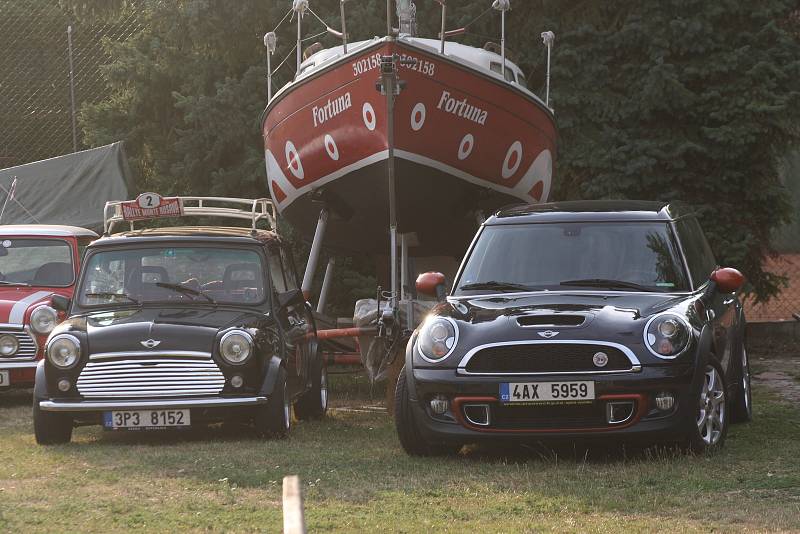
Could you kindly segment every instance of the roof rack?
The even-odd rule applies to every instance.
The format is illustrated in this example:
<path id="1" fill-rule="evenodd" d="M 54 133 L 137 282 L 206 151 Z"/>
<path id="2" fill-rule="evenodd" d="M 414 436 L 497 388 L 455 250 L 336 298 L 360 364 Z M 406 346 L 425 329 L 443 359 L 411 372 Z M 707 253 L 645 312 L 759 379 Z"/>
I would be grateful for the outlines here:
<path id="1" fill-rule="evenodd" d="M 125 222 L 130 223 L 130 230 L 134 230 L 134 222 L 138 220 L 148 220 L 158 218 L 188 216 L 207 216 L 251 221 L 251 230 L 255 232 L 259 221 L 266 220 L 272 231 L 277 231 L 277 212 L 271 200 L 267 198 L 251 199 L 219 197 L 202 197 L 194 196 L 162 197 L 153 193 L 144 193 L 134 200 L 106 202 L 104 209 L 104 235 L 110 235 L 118 223 Z M 161 209 L 170 206 L 175 209 Z M 155 206 L 148 209 L 144 206 Z"/>

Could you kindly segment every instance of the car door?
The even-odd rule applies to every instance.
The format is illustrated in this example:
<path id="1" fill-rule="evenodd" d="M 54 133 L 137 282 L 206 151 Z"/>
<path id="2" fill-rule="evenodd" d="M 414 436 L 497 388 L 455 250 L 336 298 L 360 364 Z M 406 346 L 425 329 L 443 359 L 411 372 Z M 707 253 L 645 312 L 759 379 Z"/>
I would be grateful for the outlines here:
<path id="1" fill-rule="evenodd" d="M 302 304 L 291 304 L 282 308 L 278 309 L 278 318 L 284 332 L 283 338 L 288 385 L 292 398 L 305 389 L 308 378 L 308 333 L 311 326 L 305 313 L 304 301 Z M 268 247 L 270 271 L 276 302 L 280 301 L 279 295 L 298 289 L 295 277 L 289 276 L 285 265 L 285 258 L 281 251 L 282 247 L 278 244 Z"/>
<path id="2" fill-rule="evenodd" d="M 713 329 L 715 345 L 715 353 L 727 376 L 732 376 L 734 357 L 737 353 L 738 339 L 738 321 L 740 304 L 736 295 L 715 291 L 706 303 L 708 318 Z M 718 266 L 710 247 L 696 218 L 692 216 L 679 220 L 676 224 L 692 279 L 693 285 L 696 290 L 709 282 L 710 275 Z"/>

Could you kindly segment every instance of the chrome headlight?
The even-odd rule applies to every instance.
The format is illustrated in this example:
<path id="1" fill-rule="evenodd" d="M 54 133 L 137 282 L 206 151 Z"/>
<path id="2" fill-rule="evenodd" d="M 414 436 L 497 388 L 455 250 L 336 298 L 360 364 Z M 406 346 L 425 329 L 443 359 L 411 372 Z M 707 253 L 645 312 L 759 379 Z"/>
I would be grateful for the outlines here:
<path id="1" fill-rule="evenodd" d="M 417 340 L 417 345 L 420 356 L 426 361 L 433 363 L 441 361 L 452 353 L 458 341 L 458 328 L 455 322 L 450 318 L 438 316 L 433 316 L 426 320 L 420 331 Z"/>
<path id="2" fill-rule="evenodd" d="M 676 357 L 688 346 L 691 336 L 691 328 L 685 318 L 673 313 L 664 313 L 655 316 L 648 321 L 645 327 L 644 336 L 645 344 L 654 355 L 663 359 L 671 359 Z"/>
<path id="3" fill-rule="evenodd" d="M 19 343 L 16 337 L 9 334 L 4 335 L 0 336 L 0 356 L 5 357 L 10 357 L 16 354 L 19 348 Z"/>
<path id="4" fill-rule="evenodd" d="M 234 365 L 241 364 L 248 360 L 253 351 L 253 338 L 249 333 L 243 330 L 232 330 L 223 335 L 220 341 L 220 353 L 223 359 L 228 363 Z"/>
<path id="5" fill-rule="evenodd" d="M 59 334 L 49 340 L 47 348 L 47 357 L 51 364 L 60 369 L 66 369 L 75 365 L 80 358 L 80 341 L 75 337 L 68 334 Z"/>
<path id="6" fill-rule="evenodd" d="M 43 305 L 34 309 L 30 317 L 31 328 L 38 334 L 47 335 L 53 330 L 57 322 L 57 313 L 51 306 Z"/>

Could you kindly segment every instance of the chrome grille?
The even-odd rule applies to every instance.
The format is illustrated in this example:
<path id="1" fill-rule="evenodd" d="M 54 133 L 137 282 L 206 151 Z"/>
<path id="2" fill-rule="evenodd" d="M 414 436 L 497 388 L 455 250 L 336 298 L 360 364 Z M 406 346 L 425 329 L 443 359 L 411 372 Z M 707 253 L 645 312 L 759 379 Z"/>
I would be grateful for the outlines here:
<path id="1" fill-rule="evenodd" d="M 207 396 L 220 394 L 226 379 L 212 358 L 151 358 L 124 359 L 107 361 L 90 360 L 82 370 L 77 382 L 77 389 L 82 396 L 91 398 L 110 397 L 124 397 L 139 398 L 162 397 Z"/>
<path id="2" fill-rule="evenodd" d="M 19 345 L 19 349 L 15 355 L 7 358 L 3 357 L 0 357 L 0 361 L 32 360 L 36 358 L 37 346 L 36 342 L 26 331 L 20 331 L 0 330 L 0 335 L 10 334 L 17 338 Z"/>

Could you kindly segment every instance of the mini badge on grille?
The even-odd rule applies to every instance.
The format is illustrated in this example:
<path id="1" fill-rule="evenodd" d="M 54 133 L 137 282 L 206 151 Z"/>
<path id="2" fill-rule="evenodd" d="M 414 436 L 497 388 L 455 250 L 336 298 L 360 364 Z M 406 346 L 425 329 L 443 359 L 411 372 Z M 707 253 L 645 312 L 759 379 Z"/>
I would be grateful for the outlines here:
<path id="1" fill-rule="evenodd" d="M 154 348 L 160 344 L 162 342 L 152 339 L 147 339 L 149 340 L 140 341 L 141 345 L 145 347 L 150 349 Z"/>
<path id="2" fill-rule="evenodd" d="M 538 335 L 545 338 L 549 339 L 558 335 L 560 332 L 549 330 L 545 330 L 547 331 L 538 332 Z"/>
<path id="3" fill-rule="evenodd" d="M 608 355 L 604 352 L 598 352 L 593 355 L 593 362 L 596 367 L 605 367 L 608 362 Z"/>

